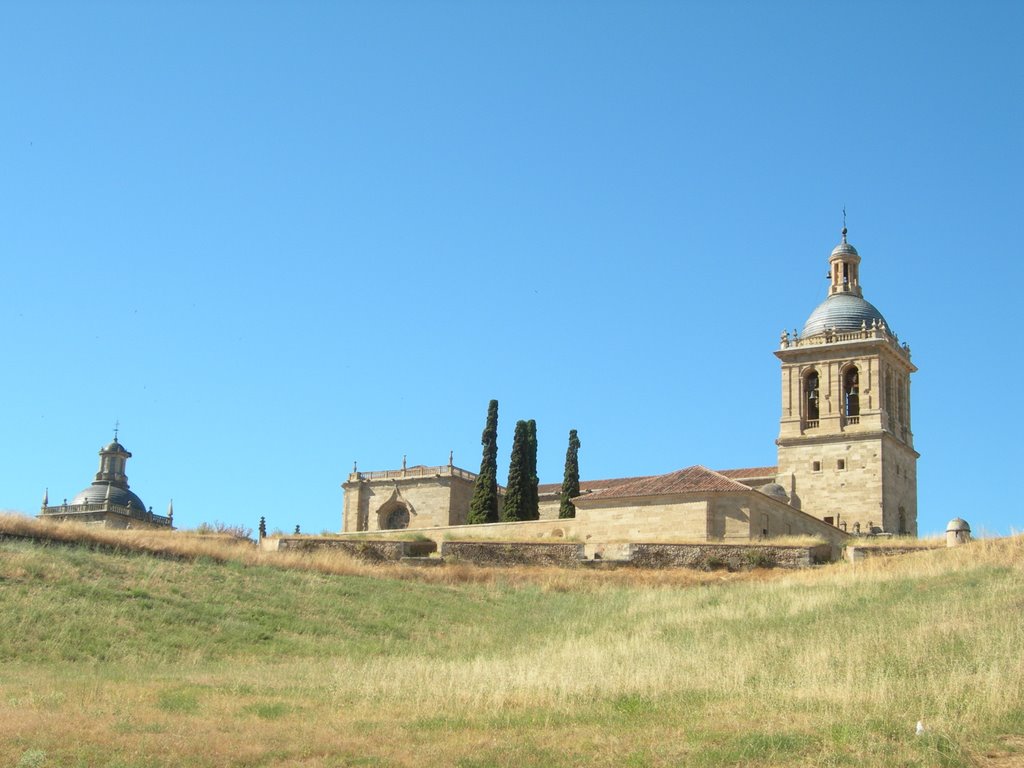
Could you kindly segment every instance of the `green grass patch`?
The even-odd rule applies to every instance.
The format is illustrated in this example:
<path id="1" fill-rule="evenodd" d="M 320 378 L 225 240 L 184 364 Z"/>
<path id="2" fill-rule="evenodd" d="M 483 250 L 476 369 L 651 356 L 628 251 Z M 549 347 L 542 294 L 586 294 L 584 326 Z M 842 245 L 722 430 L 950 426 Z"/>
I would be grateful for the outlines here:
<path id="1" fill-rule="evenodd" d="M 0 723 L 0 765 L 16 765 L 28 755 L 42 754 L 46 766 L 302 766 L 308 768 L 348 765 L 579 766 L 961 766 L 989 748 L 1011 753 L 1023 745 L 1007 737 L 1024 732 L 1024 628 L 1019 620 L 1024 583 L 1022 548 L 937 551 L 853 566 L 841 564 L 805 573 L 762 572 L 740 581 L 693 587 L 593 582 L 602 574 L 578 574 L 573 581 L 517 580 L 514 568 L 503 578 L 461 583 L 290 570 L 253 563 L 155 558 L 139 553 L 0 541 Z M 918 718 L 927 726 L 921 737 L 913 732 Z"/>

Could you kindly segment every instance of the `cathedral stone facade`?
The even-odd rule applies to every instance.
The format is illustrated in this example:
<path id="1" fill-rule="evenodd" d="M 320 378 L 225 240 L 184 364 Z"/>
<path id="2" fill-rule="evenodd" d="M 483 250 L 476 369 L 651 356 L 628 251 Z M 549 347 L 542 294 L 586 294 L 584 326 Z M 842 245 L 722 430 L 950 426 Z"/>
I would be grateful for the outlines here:
<path id="1" fill-rule="evenodd" d="M 879 311 L 863 298 L 859 274 L 861 258 L 842 228 L 842 239 L 829 256 L 830 286 L 825 300 L 810 314 L 801 332 L 782 333 L 776 355 L 781 361 L 781 414 L 776 466 L 714 471 L 697 465 L 664 475 L 581 482 L 574 521 L 558 521 L 558 527 L 527 522 L 502 525 L 531 526 L 554 535 L 609 541 L 662 541 L 675 539 L 732 541 L 812 534 L 839 544 L 851 535 L 917 535 L 916 454 L 910 423 L 910 376 L 915 370 L 907 344 L 901 344 Z M 476 474 L 454 466 L 450 458 L 447 466 L 421 466 L 370 472 L 352 471 L 344 487 L 343 533 L 465 526 Z M 559 484 L 539 486 L 541 521 L 557 521 Z"/>

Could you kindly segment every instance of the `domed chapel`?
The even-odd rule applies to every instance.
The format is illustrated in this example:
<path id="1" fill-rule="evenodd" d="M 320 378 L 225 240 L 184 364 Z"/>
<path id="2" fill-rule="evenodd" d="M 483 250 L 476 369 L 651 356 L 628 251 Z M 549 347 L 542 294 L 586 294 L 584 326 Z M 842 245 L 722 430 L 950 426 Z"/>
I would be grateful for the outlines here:
<path id="1" fill-rule="evenodd" d="M 116 428 L 114 439 L 99 450 L 100 462 L 99 469 L 92 483 L 73 497 L 69 504 L 66 499 L 59 505 L 49 506 L 48 490 L 44 495 L 42 507 L 38 517 L 45 519 L 83 522 L 108 528 L 173 528 L 173 504 L 169 503 L 167 516 L 154 514 L 151 507 L 147 508 L 139 496 L 130 489 L 126 472 L 127 460 L 133 456 L 118 440 Z"/>
<path id="2" fill-rule="evenodd" d="M 783 331 L 775 354 L 781 362 L 781 413 L 776 466 L 715 470 L 698 465 L 661 475 L 581 482 L 574 520 L 558 520 L 560 484 L 540 485 L 540 521 L 491 524 L 534 527 L 538 536 L 575 536 L 582 540 L 640 542 L 686 539 L 733 541 L 811 534 L 839 544 L 856 535 L 917 535 L 916 453 L 910 423 L 910 375 L 916 371 L 908 346 L 900 341 L 879 310 L 864 298 L 860 280 L 861 256 L 848 240 L 845 224 L 840 241 L 828 258 L 829 289 L 825 298 L 809 315 L 801 331 Z M 448 465 L 407 467 L 362 473 L 355 467 L 343 486 L 342 532 L 437 528 L 466 524 L 476 474 L 454 466 L 450 455 Z"/>

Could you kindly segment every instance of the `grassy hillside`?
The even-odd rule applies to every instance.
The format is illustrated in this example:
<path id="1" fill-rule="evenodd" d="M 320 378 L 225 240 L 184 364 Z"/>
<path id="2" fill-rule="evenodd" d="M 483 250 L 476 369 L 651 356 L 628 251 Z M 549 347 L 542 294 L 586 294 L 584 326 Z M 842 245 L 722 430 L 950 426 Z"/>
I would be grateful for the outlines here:
<path id="1" fill-rule="evenodd" d="M 185 559 L 158 558 L 132 551 L 138 541 L 119 552 L 0 540 L 0 766 L 454 766 L 1009 765 L 1024 754 L 1024 620 L 1024 539 L 1015 539 L 798 573 L 763 572 L 737 577 L 525 571 L 375 569 L 343 561 L 280 559 L 225 547 L 190 560 L 181 538 L 176 545 Z M 913 733 L 919 718 L 928 729 L 922 737 Z"/>

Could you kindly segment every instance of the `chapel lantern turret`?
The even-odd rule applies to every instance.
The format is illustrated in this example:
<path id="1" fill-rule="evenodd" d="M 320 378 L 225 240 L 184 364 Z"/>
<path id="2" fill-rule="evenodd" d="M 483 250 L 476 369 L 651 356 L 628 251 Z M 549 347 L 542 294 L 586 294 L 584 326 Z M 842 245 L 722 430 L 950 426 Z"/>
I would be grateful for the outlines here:
<path id="1" fill-rule="evenodd" d="M 103 483 L 125 489 L 129 487 L 126 474 L 126 461 L 133 455 L 120 444 L 115 435 L 115 439 L 101 449 L 99 453 L 100 459 L 99 469 L 95 476 L 94 483 Z"/>

